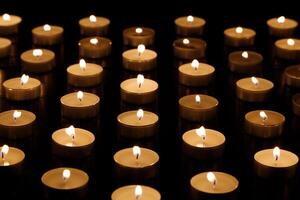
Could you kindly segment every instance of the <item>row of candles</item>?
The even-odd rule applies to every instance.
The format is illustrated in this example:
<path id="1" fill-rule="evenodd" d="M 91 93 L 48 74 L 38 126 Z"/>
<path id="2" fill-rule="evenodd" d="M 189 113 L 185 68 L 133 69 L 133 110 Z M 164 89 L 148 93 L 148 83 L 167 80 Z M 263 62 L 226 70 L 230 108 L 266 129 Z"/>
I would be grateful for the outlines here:
<path id="1" fill-rule="evenodd" d="M 213 80 L 215 68 L 209 64 L 201 63 L 196 59 L 205 57 L 206 41 L 196 38 L 177 39 L 173 44 L 175 56 L 193 61 L 179 67 L 179 82 L 184 85 L 197 87 L 209 85 Z M 122 56 L 124 69 L 141 72 L 147 71 L 156 67 L 156 52 L 145 47 L 153 45 L 154 41 L 155 31 L 149 28 L 134 27 L 123 31 L 124 45 L 134 46 L 138 48 L 125 51 Z M 159 158 L 157 153 L 149 149 L 134 146 L 117 152 L 113 157 L 120 175 L 130 176 L 137 173 L 139 177 L 150 178 L 156 175 Z M 212 156 L 218 158 L 222 157 L 225 140 L 225 136 L 216 130 L 201 128 L 190 130 L 183 134 L 183 150 L 187 155 L 200 159 L 205 159 Z M 256 172 L 260 176 L 288 178 L 295 175 L 298 158 L 294 153 L 277 148 L 258 151 L 254 156 Z M 90 155 L 95 138 L 92 132 L 71 126 L 55 131 L 52 136 L 54 154 L 70 157 L 86 156 Z M 143 138 L 152 136 L 157 133 L 158 117 L 155 113 L 140 110 L 121 113 L 118 117 L 118 123 L 120 134 L 130 138 Z M 238 180 L 231 175 L 221 172 L 204 172 L 194 176 L 191 180 L 192 191 L 194 196 L 221 194 L 227 195 L 235 192 L 238 187 Z M 282 114 L 274 111 L 264 110 L 256 110 L 245 114 L 245 126 L 248 133 L 257 137 L 270 138 L 281 135 L 285 118 Z M 77 119 L 81 119 L 98 116 L 100 99 L 96 94 L 79 91 L 65 95 L 61 99 L 61 116 Z M 183 96 L 179 101 L 179 113 L 181 118 L 191 121 L 206 121 L 216 117 L 218 105 L 218 100 L 211 96 L 200 94 Z M 128 79 L 120 84 L 122 101 L 140 105 L 154 102 L 157 97 L 158 83 L 145 77 L 140 73 L 136 78 Z M 29 111 L 21 110 L 11 110 L 0 113 L 0 128 L 2 136 L 13 139 L 26 137 L 32 134 L 35 115 Z M 70 168 L 56 168 L 45 173 L 42 178 L 43 184 L 47 187 L 60 190 L 84 189 L 88 182 L 88 175 L 81 170 Z M 8 100 L 20 101 L 40 98 L 41 82 L 24 74 L 19 78 L 7 79 L 3 84 L 5 96 Z M 268 100 L 274 85 L 271 81 L 253 76 L 236 81 L 236 94 L 239 99 L 250 102 L 260 102 Z M 80 87 L 94 86 L 101 83 L 103 68 L 99 65 L 92 63 L 86 63 L 84 59 L 80 59 L 79 63 L 67 67 L 67 76 L 68 84 Z M 55 66 L 55 53 L 46 49 L 34 49 L 24 52 L 21 56 L 22 66 L 25 71 L 39 73 L 51 71 Z M 79 53 L 81 57 L 90 58 L 102 58 L 110 55 L 112 42 L 106 38 L 97 36 L 81 39 L 79 43 Z M 250 51 L 234 52 L 229 55 L 229 66 L 231 71 L 244 73 L 260 70 L 262 59 L 260 54 Z M 53 45 L 61 43 L 63 39 L 63 27 L 46 25 L 32 29 L 33 43 L 41 45 Z M 255 31 L 247 28 L 237 27 L 224 30 L 225 44 L 232 46 L 245 46 L 254 45 Z M 112 199 L 140 199 L 142 195 L 154 199 L 160 199 L 160 194 L 154 188 L 139 186 L 126 186 L 116 190 L 112 195 Z M 90 36 L 107 34 L 110 21 L 106 18 L 93 16 L 79 20 L 81 34 Z M 175 20 L 177 34 L 186 36 L 201 35 L 205 24 L 205 20 L 197 17 L 190 16 L 179 18 Z M 277 56 L 286 59 L 292 59 L 299 58 L 299 40 L 290 38 L 278 40 L 275 44 L 277 51 Z M 271 34 L 280 37 L 289 36 L 297 26 L 297 22 L 283 17 L 267 21 Z M 15 167 L 24 160 L 25 156 L 21 150 L 3 145 L 1 149 L 2 167 Z M 0 34 L 7 34 L 16 33 L 21 17 L 4 14 L 0 20 Z M 285 72 L 287 84 L 293 86 L 299 86 L 299 77 L 293 76 L 295 67 L 288 67 Z M 0 38 L 0 54 L 2 58 L 8 55 L 10 43 L 8 39 Z M 295 113 L 299 114 L 300 105 L 299 96 L 293 101 Z"/>

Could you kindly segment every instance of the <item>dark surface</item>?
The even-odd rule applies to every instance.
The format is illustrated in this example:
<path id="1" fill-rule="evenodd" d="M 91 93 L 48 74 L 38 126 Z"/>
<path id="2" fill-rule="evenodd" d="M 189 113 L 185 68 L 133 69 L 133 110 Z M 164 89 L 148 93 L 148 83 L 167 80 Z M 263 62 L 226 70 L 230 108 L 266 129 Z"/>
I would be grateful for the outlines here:
<path id="1" fill-rule="evenodd" d="M 51 1 L 25 7 L 26 3 L 6 2 L 0 2 L 0 13 L 6 12 L 15 13 L 23 17 L 23 21 L 18 39 L 18 46 L 16 59 L 12 59 L 8 67 L 5 61 L 1 61 L 0 79 L 1 83 L 6 79 L 20 75 L 19 55 L 24 51 L 32 48 L 30 32 L 32 28 L 46 23 L 60 25 L 65 28 L 65 35 L 63 59 L 58 65 L 58 69 L 51 73 L 38 78 L 44 78 L 48 87 L 48 95 L 36 101 L 21 103 L 10 102 L 1 97 L 0 102 L 0 111 L 23 108 L 34 112 L 37 116 L 37 127 L 34 137 L 25 140 L 17 141 L 0 140 L 0 145 L 4 143 L 18 147 L 26 152 L 26 162 L 24 174 L 18 182 L 13 182 L 9 189 L 2 187 L 1 196 L 5 197 L 10 191 L 16 200 L 23 198 L 42 199 L 43 195 L 40 179 L 43 173 L 50 169 L 61 166 L 72 166 L 82 169 L 90 175 L 89 199 L 109 199 L 111 192 L 118 187 L 128 183 L 115 177 L 113 166 L 113 155 L 117 150 L 137 144 L 153 149 L 160 155 L 160 173 L 157 179 L 138 183 L 151 185 L 161 192 L 163 199 L 188 199 L 189 183 L 190 177 L 204 170 L 217 170 L 227 172 L 235 176 L 240 182 L 239 199 L 300 199 L 299 189 L 300 184 L 295 180 L 289 182 L 277 181 L 266 181 L 256 178 L 253 172 L 252 159 L 255 152 L 264 148 L 272 148 L 276 145 L 300 155 L 299 140 L 299 125 L 300 119 L 291 114 L 291 97 L 297 90 L 282 87 L 280 74 L 286 63 L 280 63 L 281 67 L 275 68 L 271 61 L 269 48 L 271 43 L 268 36 L 265 22 L 268 18 L 284 14 L 288 16 L 299 20 L 299 16 L 295 15 L 295 9 L 290 10 L 283 6 L 279 13 L 278 5 L 273 9 L 269 9 L 262 14 L 264 7 L 256 7 L 251 3 L 248 10 L 235 10 L 228 5 L 221 12 L 222 16 L 215 15 L 214 6 L 186 9 L 187 5 L 180 7 L 180 3 L 163 7 L 155 2 L 143 2 L 140 11 L 130 5 L 137 2 L 128 3 L 129 6 L 120 11 L 113 10 L 115 5 L 96 1 L 86 1 L 78 3 L 73 3 L 73 7 L 61 6 L 59 1 Z M 137 76 L 123 70 L 121 64 L 121 54 L 124 49 L 122 45 L 122 29 L 136 25 L 142 25 L 156 29 L 156 43 L 154 48 L 158 53 L 158 66 L 157 70 L 146 75 L 159 82 L 159 97 L 157 103 L 146 107 L 160 116 L 160 132 L 156 138 L 144 141 L 128 141 L 117 136 L 116 118 L 119 113 L 134 108 L 120 102 L 119 87 L 120 82 L 131 76 Z M 72 121 L 61 118 L 59 100 L 62 95 L 77 89 L 67 86 L 65 68 L 74 63 L 78 62 L 78 50 L 77 43 L 80 38 L 78 20 L 93 13 L 110 18 L 112 22 L 109 37 L 113 42 L 113 50 L 109 66 L 105 71 L 104 84 L 92 90 L 101 97 L 101 115 L 95 119 L 83 121 Z M 267 103 L 259 104 L 249 104 L 238 101 L 235 96 L 234 89 L 235 79 L 240 78 L 231 73 L 226 66 L 226 55 L 228 51 L 223 45 L 223 30 L 227 27 L 238 25 L 254 28 L 257 32 L 257 39 L 254 49 L 262 54 L 265 58 L 265 64 L 263 73 L 259 75 L 274 81 L 275 85 L 274 97 Z M 217 119 L 211 122 L 205 123 L 205 127 L 215 129 L 223 133 L 226 137 L 225 153 L 222 161 L 213 164 L 194 161 L 181 154 L 181 136 L 186 130 L 202 125 L 187 123 L 178 118 L 178 99 L 183 95 L 197 92 L 206 93 L 215 97 L 219 100 L 220 106 Z M 173 56 L 172 43 L 175 39 L 174 19 L 179 16 L 191 14 L 205 18 L 207 22 L 205 29 L 204 38 L 208 44 L 206 62 L 216 67 L 216 77 L 215 84 L 209 88 L 199 89 L 182 87 L 178 83 L 176 64 Z M 92 131 L 96 137 L 95 151 L 91 158 L 82 160 L 71 160 L 54 157 L 51 153 L 51 134 L 59 128 L 66 127 L 71 124 Z M 261 140 L 246 136 L 243 130 L 244 113 L 255 109 L 271 109 L 283 113 L 287 119 L 285 129 L 282 137 L 272 140 Z"/>

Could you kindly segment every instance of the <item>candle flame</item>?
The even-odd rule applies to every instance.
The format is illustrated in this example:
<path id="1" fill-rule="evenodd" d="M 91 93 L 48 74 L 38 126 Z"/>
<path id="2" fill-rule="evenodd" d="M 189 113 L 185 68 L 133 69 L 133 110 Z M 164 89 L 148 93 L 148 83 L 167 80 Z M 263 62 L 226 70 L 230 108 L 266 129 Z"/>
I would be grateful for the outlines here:
<path id="1" fill-rule="evenodd" d="M 94 45 L 97 45 L 98 43 L 98 39 L 96 38 L 92 38 L 91 40 L 90 38 L 90 43 Z"/>
<path id="2" fill-rule="evenodd" d="M 68 169 L 64 169 L 63 172 L 62 176 L 63 178 L 64 183 L 65 182 L 69 179 L 71 175 L 71 171 Z"/>
<path id="3" fill-rule="evenodd" d="M 82 91 L 78 91 L 77 94 L 77 99 L 80 101 L 82 101 L 84 94 Z"/>
<path id="4" fill-rule="evenodd" d="M 137 159 L 139 159 L 139 158 L 141 155 L 141 150 L 139 146 L 133 146 L 132 150 L 133 152 L 134 157 Z"/>
<path id="5" fill-rule="evenodd" d="M 86 61 L 84 59 L 80 59 L 79 64 L 79 66 L 81 70 L 85 70 L 86 68 Z"/>
<path id="6" fill-rule="evenodd" d="M 1 157 L 3 160 L 8 153 L 9 151 L 9 146 L 5 144 L 1 147 L 1 149 L 0 154 L 1 152 Z"/>
<path id="7" fill-rule="evenodd" d="M 260 111 L 259 116 L 260 114 L 260 118 L 264 121 L 266 121 L 268 117 L 266 113 L 264 111 Z"/>
<path id="8" fill-rule="evenodd" d="M 13 119 L 15 120 L 21 117 L 22 113 L 23 112 L 15 110 L 13 113 Z"/>
<path id="9" fill-rule="evenodd" d="M 287 44 L 290 46 L 294 46 L 295 44 L 295 43 L 294 39 L 287 39 Z"/>
<path id="10" fill-rule="evenodd" d="M 47 31 L 51 31 L 51 26 L 49 24 L 45 24 L 43 27 L 43 30 L 47 32 Z"/>
<path id="11" fill-rule="evenodd" d="M 248 59 L 248 55 L 249 56 L 247 51 L 243 51 L 242 53 L 242 57 L 246 59 Z"/>
<path id="12" fill-rule="evenodd" d="M 142 188 L 140 185 L 137 185 L 135 188 L 135 193 L 134 191 L 135 195 L 135 199 L 137 200 L 141 199 L 142 193 L 143 193 Z"/>
<path id="13" fill-rule="evenodd" d="M 285 22 L 285 17 L 283 16 L 281 16 L 277 18 L 277 22 L 281 24 Z"/>
<path id="14" fill-rule="evenodd" d="M 22 85 L 26 84 L 29 80 L 29 76 L 25 74 L 24 73 L 21 77 L 20 81 L 21 85 Z"/>
<path id="15" fill-rule="evenodd" d="M 145 45 L 141 44 L 139 46 L 138 44 L 137 50 L 139 55 L 143 54 L 146 48 L 145 49 Z"/>
<path id="16" fill-rule="evenodd" d="M 6 13 L 2 15 L 2 19 L 5 21 L 10 21 L 11 20 L 11 16 L 8 14 Z"/>
<path id="17" fill-rule="evenodd" d="M 143 31 L 143 29 L 139 27 L 135 29 L 135 31 L 137 34 L 141 34 Z"/>
<path id="18" fill-rule="evenodd" d="M 137 77 L 137 84 L 139 88 L 143 85 L 144 81 L 144 76 L 142 74 L 138 74 Z"/>
<path id="19" fill-rule="evenodd" d="M 277 161 L 278 161 L 280 157 L 280 148 L 276 146 L 273 150 L 273 156 L 276 162 Z"/>
<path id="20" fill-rule="evenodd" d="M 216 185 L 217 180 L 215 174 L 212 172 L 208 172 L 207 175 L 207 179 L 213 186 L 214 188 Z"/>
<path id="21" fill-rule="evenodd" d="M 192 22 L 194 21 L 194 17 L 191 15 L 190 14 L 187 18 L 187 22 L 193 23 Z"/>
<path id="22" fill-rule="evenodd" d="M 141 120 L 143 118 L 144 114 L 144 113 L 143 109 L 138 109 L 137 113 L 136 113 L 138 120 Z"/>
<path id="23" fill-rule="evenodd" d="M 198 60 L 196 59 L 194 59 L 191 64 L 191 67 L 195 70 L 197 70 L 199 68 L 199 64 L 200 65 Z"/>
<path id="24" fill-rule="evenodd" d="M 75 133 L 76 135 L 75 130 L 75 129 L 73 125 L 69 126 L 69 127 L 65 129 L 66 134 L 72 138 L 73 141 L 75 138 Z"/>
<path id="25" fill-rule="evenodd" d="M 95 15 L 90 15 L 89 19 L 90 21 L 90 22 L 94 23 L 98 20 L 97 19 Z"/>
<path id="26" fill-rule="evenodd" d="M 240 27 L 236 27 L 235 31 L 237 31 L 235 32 L 239 34 L 243 32 L 243 28 L 239 26 Z"/>
<path id="27" fill-rule="evenodd" d="M 195 97 L 195 101 L 198 105 L 199 103 L 200 105 L 201 99 L 200 95 L 196 95 Z"/>
<path id="28" fill-rule="evenodd" d="M 201 128 L 196 129 L 196 134 L 200 137 L 203 139 L 201 140 L 205 140 L 206 138 L 206 131 L 204 127 L 204 126 L 199 127 Z"/>
<path id="29" fill-rule="evenodd" d="M 183 38 L 183 44 L 188 45 L 190 43 L 189 39 L 185 38 L 184 40 Z"/>
<path id="30" fill-rule="evenodd" d="M 256 86 L 258 86 L 259 82 L 259 81 L 256 77 L 252 76 L 254 77 L 251 77 L 251 82 Z"/>
<path id="31" fill-rule="evenodd" d="M 39 57 L 43 55 L 43 51 L 40 49 L 34 49 L 32 54 L 33 54 L 34 57 Z"/>

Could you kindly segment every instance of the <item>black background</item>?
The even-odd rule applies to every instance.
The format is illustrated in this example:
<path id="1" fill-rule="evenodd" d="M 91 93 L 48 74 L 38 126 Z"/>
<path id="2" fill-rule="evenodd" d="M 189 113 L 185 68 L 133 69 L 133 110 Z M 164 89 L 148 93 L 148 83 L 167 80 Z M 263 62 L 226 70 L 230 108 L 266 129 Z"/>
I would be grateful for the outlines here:
<path id="1" fill-rule="evenodd" d="M 276 145 L 300 155 L 299 140 L 299 125 L 300 119 L 291 114 L 290 98 L 297 90 L 281 87 L 281 72 L 288 63 L 281 63 L 275 68 L 269 52 L 271 41 L 267 33 L 266 20 L 272 17 L 283 15 L 296 19 L 300 19 L 295 6 L 292 2 L 272 3 L 265 5 L 255 1 L 243 2 L 226 2 L 226 6 L 217 1 L 208 2 L 200 1 L 167 2 L 163 5 L 157 1 L 132 1 L 128 2 L 108 1 L 95 1 L 87 0 L 78 2 L 56 1 L 8 1 L 0 1 L 0 14 L 6 12 L 19 15 L 23 20 L 18 38 L 17 61 L 0 69 L 2 80 L 21 75 L 18 58 L 20 53 L 31 48 L 31 28 L 47 23 L 64 26 L 65 34 L 63 60 L 58 65 L 58 69 L 51 73 L 40 76 L 48 81 L 49 88 L 49 94 L 35 102 L 15 103 L 0 99 L 0 111 L 23 108 L 34 112 L 37 116 L 37 127 L 35 135 L 31 138 L 20 141 L 12 141 L 1 139 L 0 144 L 5 143 L 21 148 L 26 154 L 26 162 L 24 175 L 8 189 L 2 189 L 3 197 L 13 194 L 14 199 L 29 198 L 42 200 L 43 194 L 40 179 L 43 173 L 52 168 L 60 166 L 73 166 L 84 170 L 90 175 L 89 199 L 109 199 L 112 191 L 128 182 L 119 180 L 115 175 L 113 168 L 113 155 L 117 150 L 137 144 L 153 149 L 160 155 L 160 173 L 157 179 L 139 184 L 148 184 L 156 188 L 161 192 L 163 199 L 188 199 L 189 181 L 190 177 L 201 171 L 214 169 L 227 172 L 237 177 L 240 182 L 239 199 L 300 199 L 298 180 L 288 182 L 268 181 L 257 179 L 252 170 L 253 154 L 257 151 L 264 148 L 272 148 Z M 158 114 L 160 118 L 160 131 L 157 137 L 148 141 L 129 141 L 117 136 L 116 118 L 119 113 L 132 108 L 120 103 L 119 88 L 120 82 L 131 76 L 136 76 L 124 71 L 121 64 L 121 54 L 124 49 L 122 45 L 122 29 L 135 25 L 152 27 L 156 30 L 156 42 L 154 48 L 158 53 L 158 69 L 147 75 L 159 83 L 159 97 L 157 103 L 146 107 Z M 113 50 L 109 66 L 105 71 L 104 83 L 100 87 L 89 89 L 101 96 L 101 115 L 95 119 L 84 121 L 71 121 L 60 117 L 59 97 L 76 89 L 67 86 L 65 68 L 71 64 L 78 62 L 78 49 L 77 44 L 80 38 L 78 20 L 91 14 L 108 17 L 111 21 L 110 33 L 108 37 L 113 41 Z M 238 77 L 230 72 L 226 66 L 226 55 L 228 49 L 224 48 L 223 39 L 223 29 L 238 25 L 252 28 L 257 31 L 255 50 L 263 54 L 265 58 L 264 73 L 257 76 L 263 76 L 275 82 L 274 98 L 263 104 L 247 104 L 236 99 L 234 92 L 234 82 Z M 206 127 L 218 130 L 226 135 L 226 145 L 225 154 L 221 162 L 213 165 L 194 161 L 183 155 L 181 151 L 181 136 L 188 128 L 197 127 L 202 124 L 190 124 L 178 119 L 178 99 L 183 95 L 195 92 L 210 94 L 219 100 L 220 106 L 217 119 L 211 122 L 205 123 Z M 176 37 L 174 27 L 174 18 L 190 14 L 205 18 L 207 22 L 203 38 L 207 41 L 208 45 L 206 62 L 216 67 L 216 77 L 215 84 L 208 88 L 197 89 L 185 88 L 178 84 L 176 64 L 173 54 L 172 43 Z M 90 158 L 82 160 L 71 160 L 54 157 L 51 153 L 51 134 L 59 128 L 66 127 L 71 124 L 90 130 L 96 135 L 95 153 Z M 261 140 L 245 136 L 243 129 L 243 117 L 245 113 L 255 109 L 271 109 L 283 113 L 287 118 L 286 124 L 283 136 L 274 140 Z"/>

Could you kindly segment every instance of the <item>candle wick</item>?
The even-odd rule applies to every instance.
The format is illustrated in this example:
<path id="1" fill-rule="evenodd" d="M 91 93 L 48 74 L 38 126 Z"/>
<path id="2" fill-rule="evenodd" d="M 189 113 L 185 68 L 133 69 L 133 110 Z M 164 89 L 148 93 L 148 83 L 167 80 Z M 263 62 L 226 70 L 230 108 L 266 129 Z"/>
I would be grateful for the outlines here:
<path id="1" fill-rule="evenodd" d="M 216 185 L 216 180 L 214 180 L 213 183 L 213 189 L 215 189 Z"/>
<path id="2" fill-rule="evenodd" d="M 4 156 L 5 158 L 4 152 L 1 152 L 1 157 L 4 162 Z"/>
<path id="3" fill-rule="evenodd" d="M 140 82 L 138 86 L 140 88 L 142 85 Z"/>
<path id="4" fill-rule="evenodd" d="M 137 118 L 140 120 L 143 118 L 141 117 Z"/>
<path id="5" fill-rule="evenodd" d="M 139 158 L 139 154 L 136 155 L 136 160 L 140 159 Z"/>
<path id="6" fill-rule="evenodd" d="M 277 154 L 275 157 L 275 161 L 278 161 L 279 157 Z"/>

